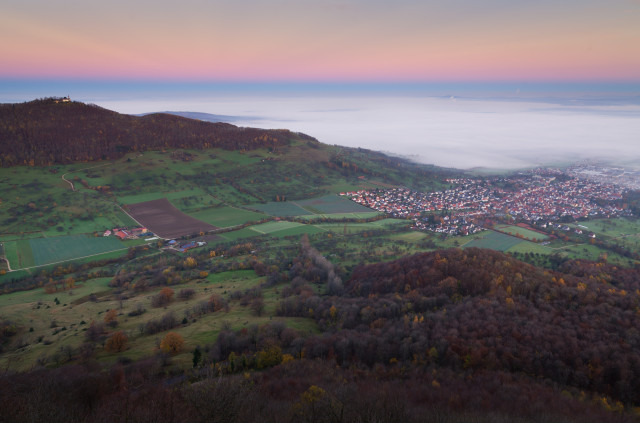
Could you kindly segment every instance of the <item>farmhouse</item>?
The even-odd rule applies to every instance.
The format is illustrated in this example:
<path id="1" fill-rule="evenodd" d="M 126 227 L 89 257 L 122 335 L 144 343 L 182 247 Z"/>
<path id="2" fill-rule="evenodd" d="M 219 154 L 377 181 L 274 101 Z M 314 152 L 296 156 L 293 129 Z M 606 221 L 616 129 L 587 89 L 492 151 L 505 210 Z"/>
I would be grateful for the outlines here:
<path id="1" fill-rule="evenodd" d="M 139 227 L 130 229 L 120 228 L 113 228 L 113 234 L 122 240 L 127 239 L 136 239 L 141 236 L 143 236 L 149 233 L 148 229 L 143 227 Z M 111 231 L 106 231 L 104 236 L 108 236 L 107 232 L 109 232 L 109 236 L 111 233 Z"/>
<path id="2" fill-rule="evenodd" d="M 123 240 L 129 237 L 130 237 L 130 233 L 126 230 L 124 229 L 120 229 L 118 230 L 114 230 L 114 235 Z"/>

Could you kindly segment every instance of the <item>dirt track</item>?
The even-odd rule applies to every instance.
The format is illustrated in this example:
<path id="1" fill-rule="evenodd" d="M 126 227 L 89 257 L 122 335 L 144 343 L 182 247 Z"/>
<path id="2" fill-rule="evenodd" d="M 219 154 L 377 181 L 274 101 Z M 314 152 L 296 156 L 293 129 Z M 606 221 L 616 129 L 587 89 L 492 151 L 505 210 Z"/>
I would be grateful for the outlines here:
<path id="1" fill-rule="evenodd" d="M 207 232 L 216 229 L 216 227 L 187 215 L 176 208 L 166 199 L 161 199 L 128 205 L 128 212 L 134 219 L 138 221 L 155 234 L 163 238 L 168 239 L 176 238 L 187 235 L 196 234 L 202 231 Z"/>

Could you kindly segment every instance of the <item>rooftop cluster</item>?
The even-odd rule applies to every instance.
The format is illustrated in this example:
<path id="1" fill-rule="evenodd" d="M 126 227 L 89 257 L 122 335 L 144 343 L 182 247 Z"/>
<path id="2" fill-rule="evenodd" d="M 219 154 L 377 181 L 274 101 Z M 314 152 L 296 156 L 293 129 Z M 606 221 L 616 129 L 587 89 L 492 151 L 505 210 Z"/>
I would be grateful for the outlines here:
<path id="1" fill-rule="evenodd" d="M 555 171 L 543 172 L 539 170 L 527 174 L 504 178 L 481 179 L 463 178 L 447 180 L 455 187 L 445 191 L 426 193 L 413 191 L 405 188 L 366 190 L 344 193 L 356 202 L 376 210 L 385 212 L 395 217 L 414 219 L 416 228 L 455 235 L 473 233 L 482 229 L 477 225 L 478 218 L 499 217 L 511 217 L 520 221 L 528 222 L 570 220 L 592 217 L 612 217 L 631 213 L 618 204 L 625 191 L 608 184 L 570 177 Z"/>

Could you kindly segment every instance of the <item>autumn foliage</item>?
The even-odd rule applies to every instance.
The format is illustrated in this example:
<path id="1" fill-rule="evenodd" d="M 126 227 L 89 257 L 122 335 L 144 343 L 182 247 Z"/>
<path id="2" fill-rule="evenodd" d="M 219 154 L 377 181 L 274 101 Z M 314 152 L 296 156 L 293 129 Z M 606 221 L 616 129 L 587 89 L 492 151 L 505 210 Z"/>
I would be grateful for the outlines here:
<path id="1" fill-rule="evenodd" d="M 112 353 L 124 351 L 126 349 L 128 338 L 121 330 L 112 334 L 107 340 L 105 344 L 105 350 Z"/>
<path id="2" fill-rule="evenodd" d="M 111 309 L 105 314 L 104 321 L 107 325 L 113 326 L 117 325 L 117 314 L 118 316 L 117 310 L 113 309 Z"/>
<path id="3" fill-rule="evenodd" d="M 600 393 L 626 404 L 640 404 L 640 359 L 636 353 L 640 347 L 640 337 L 634 328 L 640 327 L 640 269 L 621 269 L 601 263 L 573 261 L 562 266 L 563 274 L 534 267 L 494 251 L 470 248 L 463 250 L 455 249 L 411 256 L 391 262 L 357 267 L 344 285 L 346 294 L 339 297 L 316 296 L 288 290 L 277 311 L 284 316 L 314 317 L 324 334 L 320 337 L 307 338 L 304 349 L 307 357 L 335 360 L 341 366 L 363 365 L 373 367 L 382 363 L 396 363 L 403 366 L 436 366 L 461 371 L 501 371 L 525 374 L 552 381 L 560 386 Z"/>
<path id="4" fill-rule="evenodd" d="M 174 296 L 174 290 L 169 287 L 164 287 L 159 293 L 152 297 L 152 306 L 157 307 L 163 307 L 169 304 L 172 300 Z"/>
<path id="5" fill-rule="evenodd" d="M 160 349 L 164 352 L 174 355 L 180 352 L 184 345 L 184 341 L 183 337 L 179 334 L 175 332 L 170 332 L 165 335 L 160 344 Z"/>

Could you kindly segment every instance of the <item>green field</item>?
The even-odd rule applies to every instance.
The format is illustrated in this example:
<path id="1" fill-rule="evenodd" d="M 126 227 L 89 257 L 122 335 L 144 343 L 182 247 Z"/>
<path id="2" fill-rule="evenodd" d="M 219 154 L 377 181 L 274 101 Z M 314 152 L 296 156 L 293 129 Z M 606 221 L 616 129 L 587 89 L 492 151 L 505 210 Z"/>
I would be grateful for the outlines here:
<path id="1" fill-rule="evenodd" d="M 299 216 L 295 216 L 301 219 L 308 220 L 324 219 L 331 220 L 340 220 L 347 219 L 351 220 L 368 219 L 378 217 L 384 214 L 380 212 L 359 212 L 357 213 L 343 213 L 321 214 L 307 215 Z"/>
<path id="2" fill-rule="evenodd" d="M 270 233 L 269 235 L 281 238 L 291 236 L 295 237 L 300 235 L 305 234 L 311 235 L 325 232 L 326 231 L 314 225 L 302 225 L 300 226 L 294 227 Z"/>
<path id="3" fill-rule="evenodd" d="M 567 253 L 570 258 L 577 259 L 584 259 L 598 261 L 603 257 L 606 256 L 609 263 L 614 263 L 625 266 L 633 266 L 638 262 L 609 251 L 601 248 L 596 245 L 586 244 L 581 244 L 579 245 L 572 245 L 562 249 L 562 251 Z"/>
<path id="4" fill-rule="evenodd" d="M 285 217 L 296 216 L 309 215 L 310 211 L 302 208 L 299 206 L 291 202 L 269 202 L 262 204 L 252 204 L 247 207 L 260 211 L 273 216 L 280 216 Z"/>
<path id="5" fill-rule="evenodd" d="M 406 221 L 398 219 L 384 219 L 378 221 L 359 223 L 320 223 L 313 225 L 325 230 L 340 234 L 347 233 L 347 234 L 358 233 L 366 231 L 385 229 L 398 225 L 407 224 Z M 423 237 L 423 233 L 412 231 L 412 233 L 418 234 L 418 236 Z"/>
<path id="6" fill-rule="evenodd" d="M 270 217 L 264 214 L 227 206 L 228 207 L 220 207 L 210 208 L 189 214 L 195 218 L 220 228 L 224 228 L 243 224 L 249 222 L 254 222 Z"/>
<path id="7" fill-rule="evenodd" d="M 244 228 L 242 229 L 236 230 L 228 232 L 217 234 L 219 238 L 216 243 L 224 242 L 228 242 L 255 237 L 260 234 L 254 231 L 249 228 Z"/>
<path id="8" fill-rule="evenodd" d="M 486 248 L 504 252 L 520 243 L 524 241 L 515 237 L 493 231 L 485 231 L 482 238 L 474 239 L 463 246 L 466 248 L 471 247 Z"/>
<path id="9" fill-rule="evenodd" d="M 297 201 L 294 203 L 305 209 L 311 211 L 315 214 L 353 213 L 370 213 L 372 210 L 348 199 L 335 194 L 331 194 L 325 196 L 304 200 Z"/>
<path id="10" fill-rule="evenodd" d="M 137 227 L 139 224 L 132 218 L 127 214 L 121 210 L 119 209 L 116 215 L 123 225 L 121 226 L 128 227 Z"/>
<path id="11" fill-rule="evenodd" d="M 164 198 L 166 198 L 171 201 L 178 200 L 188 197 L 208 196 L 208 194 L 199 188 L 194 188 L 180 191 L 164 192 L 149 192 L 118 197 L 118 201 L 124 204 L 132 204 Z M 176 201 L 174 202 L 178 203 L 180 202 Z"/>
<path id="12" fill-rule="evenodd" d="M 281 221 L 274 221 L 249 227 L 236 231 L 228 232 L 218 235 L 224 240 L 229 241 L 233 241 L 244 238 L 248 238 L 263 235 L 267 235 L 280 238 L 288 236 L 295 236 L 305 234 L 309 234 L 310 235 L 325 232 L 327 230 L 315 225 L 308 225 L 295 222 Z"/>
<path id="13" fill-rule="evenodd" d="M 426 233 L 418 231 L 411 231 L 392 235 L 390 238 L 396 240 L 404 241 L 410 243 L 414 243 L 419 242 L 423 240 L 429 236 Z"/>
<path id="14" fill-rule="evenodd" d="M 260 234 L 271 234 L 271 233 L 302 226 L 306 226 L 300 223 L 284 221 L 275 221 L 253 226 L 248 228 Z"/>
<path id="15" fill-rule="evenodd" d="M 547 235 L 530 230 L 519 226 L 513 225 L 497 225 L 496 229 L 506 233 L 516 236 L 520 235 L 525 239 L 536 241 L 542 241 L 550 238 Z"/>
<path id="16" fill-rule="evenodd" d="M 12 266 L 19 266 L 19 258 L 18 254 L 17 241 L 3 241 L 4 256 L 9 262 Z"/>
<path id="17" fill-rule="evenodd" d="M 9 262 L 11 269 L 14 270 L 35 266 L 34 256 L 28 239 L 21 239 L 23 240 L 7 241 L 3 243 L 5 257 Z"/>
<path id="18" fill-rule="evenodd" d="M 253 204 L 249 207 L 271 215 L 284 217 L 297 216 L 308 220 L 320 218 L 337 219 L 364 219 L 377 216 L 381 214 L 336 194 L 329 195 L 303 200 L 280 202 L 270 202 L 262 204 Z"/>
<path id="19" fill-rule="evenodd" d="M 617 218 L 615 219 L 597 219 L 571 224 L 572 227 L 581 229 L 584 231 L 594 232 L 597 236 L 614 237 L 626 236 L 640 233 L 640 220 L 636 219 Z"/>
<path id="20" fill-rule="evenodd" d="M 506 250 L 506 252 L 510 252 L 538 254 L 552 254 L 554 250 L 545 246 L 537 244 L 532 242 L 527 241 L 523 241 Z"/>
<path id="21" fill-rule="evenodd" d="M 14 241 L 6 243 L 7 251 L 7 258 L 9 259 L 12 269 L 19 269 L 29 267 L 38 266 L 103 253 L 127 248 L 119 239 L 112 237 L 96 237 L 85 235 L 72 235 L 50 238 L 40 238 Z"/>

